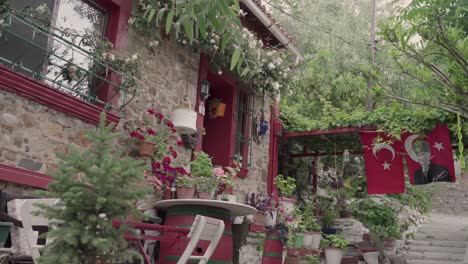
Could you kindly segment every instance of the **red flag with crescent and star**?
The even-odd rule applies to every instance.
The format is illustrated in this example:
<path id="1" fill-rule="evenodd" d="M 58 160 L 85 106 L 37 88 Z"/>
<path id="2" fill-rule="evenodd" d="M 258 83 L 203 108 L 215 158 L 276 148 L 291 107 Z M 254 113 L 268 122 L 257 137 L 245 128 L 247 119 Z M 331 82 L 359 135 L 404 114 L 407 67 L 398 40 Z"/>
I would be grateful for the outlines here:
<path id="1" fill-rule="evenodd" d="M 450 133 L 445 124 L 437 124 L 434 129 L 423 136 L 415 134 L 406 133 L 402 135 L 402 142 L 404 142 L 404 148 L 406 152 L 406 157 L 405 157 L 408 170 L 408 173 L 411 184 L 417 185 L 426 184 L 434 182 L 455 182 L 455 173 L 453 156 L 450 138 Z"/>
<path id="2" fill-rule="evenodd" d="M 402 156 L 400 152 L 401 148 L 401 142 L 393 140 L 383 133 L 377 132 L 361 132 L 360 134 L 364 152 L 364 156 L 367 181 L 367 190 L 368 194 L 388 194 L 403 193 L 405 190 L 405 186 L 403 162 Z M 375 140 L 378 136 L 379 140 Z"/>

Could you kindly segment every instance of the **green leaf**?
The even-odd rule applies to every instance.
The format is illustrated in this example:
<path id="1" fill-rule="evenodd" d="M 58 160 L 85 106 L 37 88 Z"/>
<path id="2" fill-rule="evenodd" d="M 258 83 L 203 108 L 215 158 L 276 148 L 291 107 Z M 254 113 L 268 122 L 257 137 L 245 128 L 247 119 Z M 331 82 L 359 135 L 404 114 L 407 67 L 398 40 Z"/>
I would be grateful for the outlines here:
<path id="1" fill-rule="evenodd" d="M 230 69 L 231 71 L 235 69 L 236 65 L 239 60 L 241 53 L 240 49 L 238 47 L 234 52 L 231 58 L 231 64 Z"/>
<path id="2" fill-rule="evenodd" d="M 166 24 L 165 29 L 167 35 L 170 31 L 172 26 L 173 19 L 175 14 L 174 10 L 170 10 L 168 14 L 166 20 Z"/>
<path id="3" fill-rule="evenodd" d="M 183 24 L 184 30 L 186 34 L 190 41 L 191 43 L 193 40 L 194 35 L 193 28 L 193 22 L 190 20 L 185 20 Z"/>
<path id="4" fill-rule="evenodd" d="M 240 75 L 240 77 L 244 77 L 247 73 L 249 73 L 250 70 L 247 66 L 242 72 Z"/>
<path id="5" fill-rule="evenodd" d="M 156 13 L 156 9 L 154 7 L 149 13 L 147 20 L 148 24 L 149 23 L 151 22 L 153 18 Z"/>

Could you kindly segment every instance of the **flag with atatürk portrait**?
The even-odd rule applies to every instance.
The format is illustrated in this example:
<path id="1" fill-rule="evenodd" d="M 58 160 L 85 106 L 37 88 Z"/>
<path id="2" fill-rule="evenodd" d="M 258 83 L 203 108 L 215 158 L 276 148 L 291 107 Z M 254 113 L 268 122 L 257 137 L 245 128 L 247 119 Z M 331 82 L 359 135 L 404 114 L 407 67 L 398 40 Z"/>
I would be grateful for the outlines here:
<path id="1" fill-rule="evenodd" d="M 400 152 L 401 148 L 401 142 L 392 140 L 383 133 L 377 132 L 361 132 L 360 134 L 364 152 L 364 156 L 367 181 L 367 192 L 370 194 L 388 194 L 403 193 L 405 190 L 403 159 Z"/>
<path id="2" fill-rule="evenodd" d="M 406 133 L 402 135 L 402 142 L 404 142 L 404 148 L 406 152 L 406 163 L 411 184 L 417 185 L 430 183 L 435 181 L 442 182 L 455 182 L 455 174 L 454 163 L 449 131 L 447 127 L 442 124 L 438 124 L 434 129 L 423 136 L 415 134 Z"/>

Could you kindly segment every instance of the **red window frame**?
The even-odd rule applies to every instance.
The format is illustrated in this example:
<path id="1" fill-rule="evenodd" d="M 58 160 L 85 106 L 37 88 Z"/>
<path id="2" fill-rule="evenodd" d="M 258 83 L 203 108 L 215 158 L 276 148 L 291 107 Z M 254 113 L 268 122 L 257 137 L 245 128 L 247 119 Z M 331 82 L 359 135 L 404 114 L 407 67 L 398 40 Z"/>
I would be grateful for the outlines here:
<path id="1" fill-rule="evenodd" d="M 0 89 L 14 93 L 45 106 L 52 108 L 56 110 L 76 117 L 87 122 L 98 125 L 100 113 L 104 110 L 102 106 L 94 105 L 85 101 L 62 92 L 47 85 L 22 74 L 12 71 L 3 65 L 0 65 Z M 126 0 L 95 0 L 92 2 L 109 11 L 107 30 L 105 37 L 114 44 L 115 48 L 124 49 L 127 43 L 128 27 L 128 20 L 130 16 L 132 5 L 132 1 Z M 118 96 L 111 97 L 116 93 L 115 88 L 108 86 L 102 88 L 98 95 L 101 100 L 106 101 L 112 98 L 111 103 L 117 106 Z M 110 112 L 107 116 L 107 121 L 116 123 L 120 120 L 116 112 Z M 113 82 L 119 81 L 117 76 L 109 76 Z"/>

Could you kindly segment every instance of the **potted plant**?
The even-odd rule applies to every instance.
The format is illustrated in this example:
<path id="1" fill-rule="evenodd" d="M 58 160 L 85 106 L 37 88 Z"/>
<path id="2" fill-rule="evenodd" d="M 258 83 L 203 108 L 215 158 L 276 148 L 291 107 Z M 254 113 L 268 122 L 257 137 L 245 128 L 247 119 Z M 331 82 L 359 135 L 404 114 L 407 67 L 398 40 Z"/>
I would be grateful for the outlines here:
<path id="1" fill-rule="evenodd" d="M 199 198 L 204 199 L 211 199 L 213 193 L 217 186 L 217 182 L 215 177 L 213 174 L 213 169 L 212 160 L 210 156 L 202 151 L 194 152 L 195 158 L 191 163 L 191 174 L 195 180 L 195 186 L 196 186 Z"/>
<path id="2" fill-rule="evenodd" d="M 313 213 L 313 208 L 312 204 L 308 204 L 304 209 L 302 213 L 303 223 L 305 227 L 304 236 L 304 247 L 311 249 L 317 250 L 318 249 L 320 245 L 320 241 L 322 237 L 321 229 L 322 229 L 320 225 L 315 217 Z"/>
<path id="3" fill-rule="evenodd" d="M 296 202 L 296 200 L 292 198 L 291 198 L 296 188 L 296 181 L 295 179 L 290 177 L 286 177 L 282 175 L 278 175 L 275 179 L 275 184 L 279 190 L 281 198 L 280 199 L 280 205 L 289 213 L 293 213 L 294 211 L 294 206 Z"/>
<path id="4" fill-rule="evenodd" d="M 304 235 L 305 227 L 302 222 L 302 219 L 300 215 L 297 215 L 296 218 L 296 224 L 297 226 L 295 231 L 294 236 L 293 248 L 302 248 L 304 241 Z"/>
<path id="5" fill-rule="evenodd" d="M 287 254 L 285 260 L 284 259 L 284 264 L 299 264 L 301 259 L 299 254 L 300 253 L 294 250 L 287 250 Z"/>
<path id="6" fill-rule="evenodd" d="M 194 196 L 195 190 L 194 183 L 194 179 L 188 175 L 184 174 L 179 174 L 177 177 L 176 183 L 177 191 L 177 198 L 180 199 L 192 199 Z"/>
<path id="7" fill-rule="evenodd" d="M 218 199 L 220 200 L 232 202 L 236 202 L 237 201 L 237 197 L 236 196 L 231 194 L 234 183 L 234 181 L 236 178 L 237 172 L 237 168 L 227 167 L 224 169 L 220 167 L 215 167 L 213 170 L 214 175 L 217 177 L 218 185 Z"/>
<path id="8" fill-rule="evenodd" d="M 337 217 L 337 213 L 332 209 L 334 208 L 330 208 L 326 210 L 325 210 L 322 217 L 323 227 L 322 232 L 329 235 L 338 233 L 337 232 L 337 229 L 331 227 L 334 221 Z"/>
<path id="9" fill-rule="evenodd" d="M 253 207 L 257 209 L 257 213 L 254 217 L 255 224 L 258 225 L 262 226 L 266 226 L 266 220 L 268 214 L 271 220 L 272 217 L 273 219 L 273 209 L 270 207 L 272 203 L 271 202 L 271 198 L 267 197 L 266 197 L 261 193 L 256 194 L 254 193 L 250 193 L 252 194 L 247 194 L 245 198 L 245 204 L 246 204 Z"/>
<path id="10" fill-rule="evenodd" d="M 343 256 L 344 254 L 344 249 L 346 249 L 349 244 L 349 243 L 343 236 L 339 235 L 326 235 L 324 241 L 326 246 L 325 250 L 326 262 L 328 264 L 340 264 Z"/>
<path id="11" fill-rule="evenodd" d="M 182 145 L 182 141 L 180 141 L 176 135 L 176 131 L 174 128 L 174 124 L 161 113 L 157 113 L 152 109 L 143 110 L 141 117 L 137 119 L 123 120 L 123 127 L 129 134 L 130 140 L 138 144 L 138 151 L 141 156 L 150 157 L 155 157 L 156 160 L 161 160 L 167 156 L 173 156 L 175 159 L 177 155 L 173 146 L 178 145 Z"/>
<path id="12" fill-rule="evenodd" d="M 305 256 L 301 258 L 300 263 L 301 264 L 320 264 L 320 257 L 317 255 L 305 255 Z"/>

